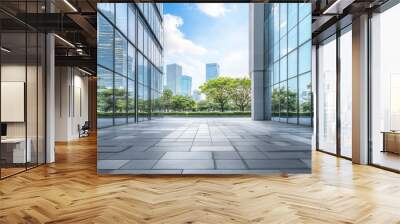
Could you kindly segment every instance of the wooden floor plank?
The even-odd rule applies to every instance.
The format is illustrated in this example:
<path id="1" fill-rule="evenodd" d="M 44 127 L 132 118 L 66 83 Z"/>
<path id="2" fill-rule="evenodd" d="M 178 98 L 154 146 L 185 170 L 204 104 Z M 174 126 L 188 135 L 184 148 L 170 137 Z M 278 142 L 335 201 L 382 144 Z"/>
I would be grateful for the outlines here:
<path id="1" fill-rule="evenodd" d="M 96 138 L 90 137 L 66 144 L 57 144 L 56 163 L 40 167 L 0 181 L 0 223 L 212 223 L 400 223 L 400 175 L 372 167 L 351 164 L 351 162 L 318 152 L 313 152 L 313 175 L 290 175 L 286 177 L 278 175 L 220 175 L 216 176 L 208 175 L 168 176 L 100 175 L 96 174 Z"/>

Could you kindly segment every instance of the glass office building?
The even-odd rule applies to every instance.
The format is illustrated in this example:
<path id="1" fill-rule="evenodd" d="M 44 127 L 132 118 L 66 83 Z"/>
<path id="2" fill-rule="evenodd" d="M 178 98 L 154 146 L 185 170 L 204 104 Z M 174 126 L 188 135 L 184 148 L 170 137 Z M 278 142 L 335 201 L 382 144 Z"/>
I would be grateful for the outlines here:
<path id="1" fill-rule="evenodd" d="M 191 76 L 183 75 L 181 78 L 180 89 L 181 87 L 180 95 L 187 96 L 191 96 L 192 94 L 192 78 Z"/>
<path id="2" fill-rule="evenodd" d="M 206 81 L 207 81 L 218 78 L 218 77 L 220 74 L 220 67 L 218 63 L 209 63 L 207 64 L 206 65 Z"/>
<path id="3" fill-rule="evenodd" d="M 313 110 L 312 102 L 311 55 L 312 46 L 311 39 L 311 4 L 307 3 L 296 4 L 298 3 L 264 4 L 264 39 L 264 86 L 266 95 L 265 104 L 271 110 L 265 110 L 265 117 L 269 117 L 275 121 L 311 126 Z"/>
<path id="4" fill-rule="evenodd" d="M 98 81 L 97 90 L 97 104 L 98 128 L 137 122 L 150 119 L 158 115 L 161 110 L 160 98 L 162 93 L 163 60 L 162 53 L 163 49 L 162 4 L 146 3 L 98 3 L 98 23 L 97 74 Z"/>

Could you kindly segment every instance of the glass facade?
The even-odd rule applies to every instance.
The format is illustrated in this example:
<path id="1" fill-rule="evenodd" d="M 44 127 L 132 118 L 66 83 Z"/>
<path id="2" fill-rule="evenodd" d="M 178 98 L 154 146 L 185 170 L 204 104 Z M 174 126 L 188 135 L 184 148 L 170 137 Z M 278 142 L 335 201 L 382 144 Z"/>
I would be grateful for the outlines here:
<path id="1" fill-rule="evenodd" d="M 265 72 L 264 84 L 265 92 L 269 92 L 271 100 L 267 100 L 266 104 L 270 104 L 271 112 L 267 111 L 265 116 L 268 117 L 270 112 L 272 120 L 277 121 L 311 126 L 313 110 L 312 105 L 311 70 L 311 4 L 307 3 L 277 3 L 275 4 L 264 4 L 265 16 L 264 20 L 265 32 L 264 38 Z"/>
<path id="2" fill-rule="evenodd" d="M 337 109 L 337 68 L 336 63 L 337 59 L 336 48 L 337 50 L 336 35 L 321 43 L 318 47 L 318 115 L 319 113 L 318 122 L 318 137 L 319 149 L 332 153 L 336 153 L 337 147 Z"/>
<path id="3" fill-rule="evenodd" d="M 163 65 L 162 48 L 163 50 L 162 9 L 162 4 L 146 3 L 98 3 L 98 47 L 97 60 L 98 74 L 97 103 L 98 125 L 99 128 L 136 122 L 147 120 L 157 116 L 161 110 L 160 98 L 162 93 L 162 86 L 163 74 L 162 69 Z"/>
<path id="4" fill-rule="evenodd" d="M 46 125 L 45 106 L 46 68 L 46 38 L 44 33 L 34 28 L 18 22 L 8 14 L 0 12 L 0 16 L 3 22 L 1 25 L 0 32 L 0 103 L 1 142 L 0 147 L 0 179 L 7 177 L 32 168 L 45 163 L 46 157 L 45 147 Z M 28 3 L 24 1 L 19 2 L 15 13 L 22 16 L 26 13 L 42 13 L 44 10 L 39 7 L 45 1 L 37 1 Z M 1 1 L 0 6 L 12 6 L 15 2 L 5 2 Z"/>
<path id="5" fill-rule="evenodd" d="M 371 52 L 374 52 L 371 56 L 370 101 L 370 150 L 370 162 L 375 165 L 393 170 L 400 171 L 400 102 L 399 98 L 400 92 L 400 65 L 398 57 L 400 50 L 399 37 L 400 39 L 400 32 L 396 29 L 400 20 L 400 4 L 398 4 L 378 14 L 374 14 L 371 20 L 371 29 L 372 33 L 371 42 Z"/>

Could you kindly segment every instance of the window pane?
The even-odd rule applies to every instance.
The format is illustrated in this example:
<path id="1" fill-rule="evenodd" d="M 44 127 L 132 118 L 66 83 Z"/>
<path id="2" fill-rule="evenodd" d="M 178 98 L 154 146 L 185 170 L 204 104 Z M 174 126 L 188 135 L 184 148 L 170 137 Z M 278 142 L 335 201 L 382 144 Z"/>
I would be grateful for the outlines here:
<path id="1" fill-rule="evenodd" d="M 352 32 L 350 31 L 340 37 L 340 73 L 340 105 L 341 139 L 341 155 L 351 158 L 352 156 Z"/>
<path id="2" fill-rule="evenodd" d="M 279 121 L 279 107 L 280 99 L 279 88 L 279 84 L 273 86 L 272 95 L 272 103 L 271 107 L 272 111 L 272 120 Z"/>
<path id="3" fill-rule="evenodd" d="M 116 4 L 116 24 L 117 26 L 123 34 L 127 35 L 127 4 L 125 3 L 120 3 Z"/>
<path id="4" fill-rule="evenodd" d="M 273 29 L 274 37 L 274 42 L 278 42 L 280 38 L 278 37 L 280 37 L 279 32 L 280 25 L 278 24 L 280 24 L 279 11 L 279 5 L 281 4 L 274 4 L 274 9 L 273 7 L 274 15 L 274 31 Z"/>
<path id="5" fill-rule="evenodd" d="M 128 79 L 128 122 L 131 123 L 135 122 L 135 82 L 131 80 Z"/>
<path id="6" fill-rule="evenodd" d="M 138 82 L 142 84 L 144 84 L 144 58 L 142 54 L 138 53 Z"/>
<path id="7" fill-rule="evenodd" d="M 287 57 L 285 57 L 281 59 L 280 62 L 280 81 L 283 81 L 287 79 Z"/>
<path id="8" fill-rule="evenodd" d="M 311 69 L 311 41 L 308 42 L 299 48 L 299 70 L 299 74 L 310 71 Z"/>
<path id="9" fill-rule="evenodd" d="M 303 19 L 305 17 L 310 14 L 311 14 L 311 3 L 300 3 L 299 6 L 299 20 Z"/>
<path id="10" fill-rule="evenodd" d="M 306 73 L 306 74 L 299 76 L 299 123 L 305 125 L 312 125 L 312 110 L 313 112 L 312 103 L 312 88 L 311 77 L 311 73 Z"/>
<path id="11" fill-rule="evenodd" d="M 117 74 L 115 74 L 114 81 L 114 91 L 115 103 L 114 108 L 115 106 L 114 118 L 114 122 L 116 125 L 119 124 L 123 124 L 127 122 L 127 79 L 124 77 Z"/>
<path id="12" fill-rule="evenodd" d="M 297 124 L 298 118 L 298 103 L 297 84 L 297 77 L 293 78 L 288 80 L 288 82 L 287 103 L 288 101 L 288 123 L 292 123 Z"/>
<path id="13" fill-rule="evenodd" d="M 274 65 L 274 76 L 273 81 L 274 79 L 274 84 L 275 84 L 279 83 L 280 79 L 279 76 L 280 78 L 279 69 L 279 61 L 277 61 Z"/>
<path id="14" fill-rule="evenodd" d="M 98 10 L 106 16 L 110 21 L 114 23 L 115 22 L 114 17 L 115 17 L 114 8 L 114 3 L 98 3 L 97 6 Z"/>
<path id="15" fill-rule="evenodd" d="M 306 17 L 303 21 L 300 22 L 299 27 L 299 44 L 301 44 L 310 39 L 311 39 L 311 13 L 310 15 Z"/>
<path id="16" fill-rule="evenodd" d="M 280 56 L 282 57 L 286 55 L 287 53 L 287 36 L 285 36 L 281 39 L 280 44 Z"/>
<path id="17" fill-rule="evenodd" d="M 279 42 L 275 44 L 274 47 L 274 61 L 275 61 L 279 60 L 280 56 Z"/>
<path id="18" fill-rule="evenodd" d="M 111 24 L 102 16 L 98 16 L 98 30 L 99 34 L 98 35 L 97 60 L 98 64 L 102 65 L 108 68 L 113 69 L 113 63 L 114 59 L 113 54 L 113 40 L 114 30 Z"/>
<path id="19" fill-rule="evenodd" d="M 319 129 L 318 137 L 319 135 L 319 148 L 332 153 L 336 153 L 336 94 L 336 43 L 335 39 L 322 45 L 318 48 L 318 82 L 319 84 L 318 89 L 318 93 Z"/>
<path id="20" fill-rule="evenodd" d="M 144 119 L 143 120 L 144 106 L 144 88 L 142 84 L 139 84 L 138 87 L 139 88 L 138 91 L 138 117 L 139 121 L 143 121 Z"/>
<path id="21" fill-rule="evenodd" d="M 113 76 L 111 72 L 98 66 L 97 83 L 97 115 L 98 119 L 97 123 L 98 127 L 104 127 L 113 125 L 112 115 L 113 113 Z"/>
<path id="22" fill-rule="evenodd" d="M 296 3 L 289 3 L 288 6 L 288 30 L 292 29 L 297 23 L 298 15 L 298 4 Z"/>
<path id="23" fill-rule="evenodd" d="M 288 39 L 288 52 L 292 51 L 293 49 L 297 48 L 297 26 L 294 28 L 290 31 L 289 30 Z"/>
<path id="24" fill-rule="evenodd" d="M 283 37 L 287 32 L 287 4 L 285 3 L 280 3 L 280 37 Z"/>
<path id="25" fill-rule="evenodd" d="M 129 43 L 128 56 L 128 78 L 135 79 L 135 48 L 130 44 Z"/>
<path id="26" fill-rule="evenodd" d="M 144 32 L 143 25 L 140 19 L 138 22 L 138 36 L 137 38 L 138 42 L 138 46 L 137 46 L 139 49 L 140 50 L 143 52 L 143 42 L 144 44 L 143 37 L 144 34 L 142 33 Z"/>
<path id="27" fill-rule="evenodd" d="M 287 82 L 285 81 L 280 83 L 280 88 L 279 92 L 280 100 L 280 116 L 279 121 L 282 122 L 287 122 Z"/>
<path id="28" fill-rule="evenodd" d="M 128 12 L 128 37 L 131 42 L 136 43 L 136 17 L 134 7 L 129 7 Z"/>
<path id="29" fill-rule="evenodd" d="M 126 76 L 127 74 L 127 52 L 128 54 L 127 46 L 127 41 L 119 32 L 115 32 L 115 72 L 117 72 L 121 74 Z"/>
<path id="30" fill-rule="evenodd" d="M 296 50 L 289 54 L 288 59 L 288 78 L 289 78 L 293 77 L 297 75 L 297 50 Z"/>

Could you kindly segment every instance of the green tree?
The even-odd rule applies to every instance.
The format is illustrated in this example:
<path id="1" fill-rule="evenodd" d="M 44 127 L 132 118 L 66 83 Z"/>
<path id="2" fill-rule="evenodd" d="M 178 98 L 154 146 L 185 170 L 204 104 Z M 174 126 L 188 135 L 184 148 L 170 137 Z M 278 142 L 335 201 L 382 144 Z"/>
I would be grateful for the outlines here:
<path id="1" fill-rule="evenodd" d="M 167 112 L 170 111 L 170 110 L 172 106 L 172 102 L 173 94 L 172 90 L 168 89 L 164 89 L 161 98 L 162 105 Z"/>
<path id="2" fill-rule="evenodd" d="M 231 92 L 230 96 L 234 104 L 238 107 L 240 111 L 243 111 L 250 106 L 251 100 L 251 83 L 250 79 L 246 78 L 236 78 L 238 79 L 233 79 L 231 82 L 232 87 L 231 88 Z"/>
<path id="3" fill-rule="evenodd" d="M 209 110 L 209 102 L 206 100 L 201 100 L 197 102 L 197 110 L 200 111 L 205 111 Z"/>
<path id="4" fill-rule="evenodd" d="M 172 96 L 172 109 L 176 111 L 187 111 L 192 110 L 195 106 L 195 102 L 191 97 L 187 96 L 176 95 L 178 96 Z"/>
<path id="5" fill-rule="evenodd" d="M 221 112 L 224 112 L 230 100 L 230 96 L 232 92 L 233 84 L 233 79 L 228 77 L 219 77 L 219 78 L 207 81 L 206 83 L 201 86 L 200 87 L 201 92 L 207 96 L 207 99 L 212 101 L 218 104 Z"/>
<path id="6" fill-rule="evenodd" d="M 105 88 L 104 86 L 99 86 L 97 104 L 97 110 L 100 112 L 112 112 L 113 108 L 113 89 L 109 88 Z"/>

